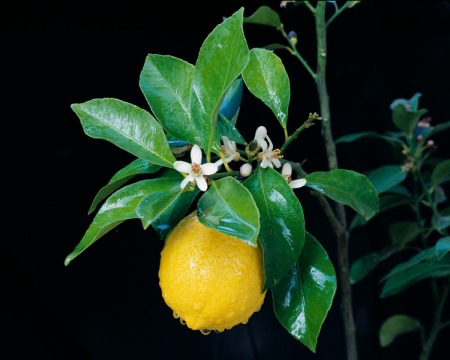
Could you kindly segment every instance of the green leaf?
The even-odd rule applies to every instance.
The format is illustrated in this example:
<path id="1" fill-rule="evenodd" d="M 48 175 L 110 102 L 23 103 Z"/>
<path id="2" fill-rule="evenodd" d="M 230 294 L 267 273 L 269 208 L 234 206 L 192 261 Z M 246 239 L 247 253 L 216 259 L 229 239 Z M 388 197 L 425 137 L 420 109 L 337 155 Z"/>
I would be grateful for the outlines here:
<path id="1" fill-rule="evenodd" d="M 198 130 L 195 126 L 191 117 L 190 100 L 190 94 L 195 69 L 193 65 L 175 57 L 164 55 L 159 55 L 149 54 L 146 58 L 143 68 L 140 74 L 139 85 L 154 115 L 160 122 L 165 130 L 174 137 L 192 144 L 198 143 L 199 139 Z"/>
<path id="2" fill-rule="evenodd" d="M 392 223 L 389 226 L 389 233 L 392 243 L 397 245 L 404 246 L 410 242 L 414 240 L 419 236 L 421 232 L 421 228 L 416 222 L 406 221 L 402 221 L 398 222 Z"/>
<path id="3" fill-rule="evenodd" d="M 407 315 L 398 314 L 390 317 L 384 321 L 380 328 L 379 336 L 379 340 L 381 347 L 385 347 L 391 344 L 398 336 L 421 328 L 421 324 L 418 320 Z"/>
<path id="4" fill-rule="evenodd" d="M 277 29 L 281 28 L 282 23 L 281 23 L 279 15 L 276 11 L 272 10 L 269 6 L 260 6 L 253 14 L 248 17 L 244 17 L 244 23 L 253 24 L 264 25 L 273 27 Z"/>
<path id="5" fill-rule="evenodd" d="M 290 269 L 288 273 L 277 285 L 272 288 L 273 303 L 275 315 L 286 330 L 295 338 L 300 341 L 312 351 L 316 352 L 317 341 L 323 323 L 332 305 L 337 286 L 336 274 L 332 263 L 326 251 L 312 235 L 306 232 L 306 241 L 297 263 Z"/>
<path id="6" fill-rule="evenodd" d="M 447 121 L 447 122 L 436 125 L 431 128 L 430 132 L 426 133 L 425 137 L 424 135 L 424 140 L 426 140 L 438 133 L 442 131 L 446 130 L 450 128 L 450 121 Z"/>
<path id="7" fill-rule="evenodd" d="M 378 168 L 374 170 L 367 175 L 369 179 L 375 187 L 379 195 L 380 194 L 388 190 L 401 183 L 406 177 L 408 173 L 403 171 L 401 165 L 386 165 Z"/>
<path id="8" fill-rule="evenodd" d="M 195 68 L 191 91 L 191 112 L 194 125 L 198 132 L 199 138 L 196 143 L 204 150 L 208 160 L 212 150 L 218 154 L 221 150 L 217 127 L 217 120 L 222 102 L 229 88 L 240 74 L 247 64 L 249 59 L 249 51 L 242 27 L 244 9 L 241 8 L 217 26 L 208 36 L 201 47 Z"/>
<path id="9" fill-rule="evenodd" d="M 441 231 L 449 227 L 450 225 L 450 215 L 443 216 L 443 215 L 438 214 L 434 213 L 432 217 L 432 228 L 436 230 Z"/>
<path id="10" fill-rule="evenodd" d="M 407 111 L 404 105 L 398 104 L 400 105 L 395 106 L 392 113 L 392 119 L 397 128 L 404 132 L 407 136 L 408 139 L 412 139 L 413 131 L 422 116 L 429 111 L 426 109 L 421 109 L 417 111 Z"/>
<path id="11" fill-rule="evenodd" d="M 155 201 L 145 202 L 145 206 L 154 206 L 157 210 L 168 206 L 158 198 L 152 197 L 155 194 L 163 194 L 167 192 L 182 191 L 180 184 L 182 176 L 173 178 L 160 178 L 140 181 L 126 186 L 120 189 L 111 195 L 100 208 L 80 242 L 70 254 L 66 257 L 65 262 L 66 266 L 90 246 L 104 235 L 124 221 L 129 219 L 138 218 L 143 219 L 143 225 L 149 224 L 145 213 L 142 214 L 141 204 L 149 195 Z"/>
<path id="12" fill-rule="evenodd" d="M 121 186 L 133 178 L 138 175 L 145 174 L 150 174 L 155 172 L 162 168 L 161 166 L 149 163 L 148 161 L 140 159 L 136 159 L 122 169 L 117 172 L 110 180 L 107 185 L 101 188 L 95 197 L 89 209 L 88 214 L 89 216 L 95 210 L 99 203 L 105 199 Z"/>
<path id="13" fill-rule="evenodd" d="M 242 74 L 245 83 L 250 92 L 265 103 L 270 108 L 281 125 L 285 129 L 287 124 L 288 116 L 288 110 L 290 99 L 290 84 L 288 76 L 280 58 L 271 51 L 259 48 L 255 48 L 250 51 L 250 59 Z"/>
<path id="14" fill-rule="evenodd" d="M 235 79 L 228 89 L 223 101 L 219 110 L 219 115 L 223 116 L 231 122 L 233 126 L 235 126 L 241 103 L 243 91 L 243 81 L 241 77 Z"/>
<path id="15" fill-rule="evenodd" d="M 106 140 L 136 156 L 153 164 L 159 165 L 171 168 L 176 160 L 169 147 L 162 127 L 150 113 L 136 106 L 117 99 L 106 98 L 104 99 L 95 99 L 79 104 L 72 104 L 71 107 L 79 118 L 86 134 L 91 137 Z"/>
<path id="16" fill-rule="evenodd" d="M 247 143 L 243 138 L 239 132 L 232 123 L 232 122 L 227 119 L 223 115 L 219 114 L 218 123 L 218 127 L 219 135 L 228 137 L 231 141 L 235 141 L 236 144 L 247 145 Z"/>
<path id="17" fill-rule="evenodd" d="M 296 262 L 305 242 L 305 221 L 302 206 L 287 182 L 280 173 L 269 167 L 265 169 L 258 167 L 254 174 L 244 181 L 243 185 L 248 188 L 254 199 L 259 210 L 261 228 L 258 239 L 264 254 L 264 260 L 265 278 L 264 289 L 271 288 L 281 280 Z"/>
<path id="18" fill-rule="evenodd" d="M 381 135 L 377 133 L 372 131 L 367 131 L 369 132 L 360 132 L 346 135 L 342 136 L 335 140 L 336 144 L 341 143 L 346 143 L 355 141 L 360 139 L 367 138 L 376 138 L 384 140 L 392 144 L 398 144 L 403 145 L 403 142 L 397 138 L 392 136 Z"/>
<path id="19" fill-rule="evenodd" d="M 390 105 L 390 110 L 394 110 L 396 106 L 401 104 L 405 107 L 408 107 L 410 111 L 416 111 L 418 110 L 419 102 L 419 98 L 423 95 L 420 93 L 416 93 L 409 99 L 399 98 L 394 100 Z"/>
<path id="20" fill-rule="evenodd" d="M 381 291 L 380 297 L 383 298 L 397 294 L 426 278 L 431 278 L 442 277 L 450 275 L 450 257 L 445 257 L 439 261 L 423 261 L 430 259 L 436 259 L 435 255 L 434 248 L 430 248 L 423 251 L 406 262 L 398 265 L 388 274 L 382 279 L 387 279 Z"/>
<path id="21" fill-rule="evenodd" d="M 431 175 L 431 185 L 434 187 L 438 185 L 442 184 L 450 180 L 450 159 L 449 159 L 439 163 L 434 169 Z"/>
<path id="22" fill-rule="evenodd" d="M 371 252 L 355 260 L 352 264 L 350 270 L 350 280 L 352 284 L 354 284 L 360 281 L 364 278 L 380 263 L 382 258 L 380 254 L 376 252 Z"/>
<path id="23" fill-rule="evenodd" d="M 446 254 L 450 252 L 450 236 L 446 236 L 441 238 L 436 242 L 435 247 L 435 252 L 437 260 L 441 260 Z"/>
<path id="24" fill-rule="evenodd" d="M 226 234 L 237 238 L 253 246 L 257 246 L 257 239 L 260 228 L 259 217 L 259 212 L 251 194 L 242 184 L 230 176 L 221 179 L 213 181 L 208 189 L 200 198 L 197 205 L 198 217 L 200 222 L 204 225 Z"/>
<path id="25" fill-rule="evenodd" d="M 375 188 L 365 175 L 349 170 L 338 169 L 326 172 L 315 172 L 311 173 L 306 176 L 307 181 L 305 186 L 309 187 L 323 194 L 336 201 L 351 207 L 353 209 L 367 220 L 376 214 L 379 208 L 379 199 Z"/>

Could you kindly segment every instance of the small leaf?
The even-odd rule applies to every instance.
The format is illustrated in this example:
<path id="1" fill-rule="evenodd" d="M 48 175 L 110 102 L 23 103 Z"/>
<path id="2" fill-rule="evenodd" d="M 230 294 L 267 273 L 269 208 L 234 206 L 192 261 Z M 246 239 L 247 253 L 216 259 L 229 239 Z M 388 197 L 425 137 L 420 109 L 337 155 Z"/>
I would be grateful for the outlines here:
<path id="1" fill-rule="evenodd" d="M 117 172 L 110 180 L 107 185 L 101 188 L 95 197 L 89 209 L 88 214 L 89 216 L 94 211 L 98 204 L 110 195 L 116 190 L 124 184 L 136 176 L 142 174 L 148 174 L 153 173 L 159 170 L 161 166 L 149 163 L 148 161 L 140 159 L 136 159 L 128 165 L 122 169 Z"/>
<path id="2" fill-rule="evenodd" d="M 317 341 L 323 323 L 332 304 L 337 286 L 336 274 L 332 263 L 325 250 L 312 235 L 306 233 L 305 245 L 297 262 L 289 271 L 287 275 L 272 289 L 274 312 L 279 321 L 293 337 L 300 341 L 312 351 L 316 352 Z"/>
<path id="3" fill-rule="evenodd" d="M 175 138 L 194 144 L 198 142 L 198 130 L 192 121 L 190 107 L 190 93 L 195 69 L 193 65 L 186 62 L 173 56 L 149 54 L 146 58 L 143 68 L 140 74 L 139 85 L 153 113 L 160 122 L 165 130 Z"/>
<path id="4" fill-rule="evenodd" d="M 197 144 L 204 150 L 208 160 L 212 150 L 217 153 L 221 152 L 220 140 L 218 136 L 217 123 L 220 108 L 229 88 L 239 76 L 249 61 L 249 51 L 242 27 L 244 9 L 240 7 L 232 16 L 227 18 L 211 32 L 201 46 L 195 68 L 191 91 L 191 109 L 192 119 L 199 136 Z"/>
<path id="5" fill-rule="evenodd" d="M 398 222 L 392 223 L 389 226 L 389 233 L 392 243 L 397 245 L 404 246 L 410 242 L 414 240 L 419 236 L 421 232 L 421 228 L 416 222 L 406 221 L 402 221 Z"/>
<path id="6" fill-rule="evenodd" d="M 368 176 L 369 179 L 375 187 L 379 195 L 380 194 L 388 190 L 401 183 L 406 177 L 408 173 L 403 171 L 401 165 L 384 165 L 372 171 Z"/>
<path id="7" fill-rule="evenodd" d="M 450 215 L 446 215 L 446 216 L 434 213 L 432 217 L 432 228 L 436 230 L 441 231 L 449 227 L 450 225 Z"/>
<path id="8" fill-rule="evenodd" d="M 435 247 L 435 251 L 437 259 L 437 260 L 441 260 L 446 254 L 450 252 L 450 236 L 446 236 L 441 238 L 436 242 Z"/>
<path id="9" fill-rule="evenodd" d="M 438 185 L 442 184 L 450 180 L 450 159 L 449 159 L 439 163 L 434 169 L 431 175 L 431 185 L 434 187 Z"/>
<path id="10" fill-rule="evenodd" d="M 269 6 L 260 6 L 252 15 L 248 17 L 244 17 L 244 23 L 252 24 L 256 24 L 270 26 L 278 29 L 282 26 L 278 13 L 270 8 Z"/>
<path id="11" fill-rule="evenodd" d="M 209 188 L 200 198 L 197 205 L 198 215 L 199 221 L 204 225 L 226 234 L 237 238 L 253 246 L 257 246 L 257 237 L 260 229 L 259 218 L 259 212 L 251 194 L 243 185 L 233 178 L 229 176 L 212 182 Z"/>
<path id="12" fill-rule="evenodd" d="M 422 116 L 426 114 L 429 111 L 426 109 L 422 109 L 415 111 L 407 111 L 404 105 L 398 104 L 393 110 L 392 115 L 392 119 L 397 128 L 402 131 L 406 134 L 408 139 L 412 139 L 413 131 Z"/>
<path id="13" fill-rule="evenodd" d="M 354 284 L 360 281 L 364 278 L 380 263 L 381 259 L 381 255 L 376 252 L 371 252 L 355 260 L 352 264 L 350 270 L 350 280 L 352 284 Z"/>
<path id="14" fill-rule="evenodd" d="M 431 127 L 431 131 L 426 134 L 426 136 L 424 136 L 424 140 L 426 140 L 438 133 L 442 131 L 446 130 L 450 128 L 450 121 L 447 121 L 447 122 L 439 124 L 435 126 Z"/>
<path id="15" fill-rule="evenodd" d="M 228 137 L 231 141 L 235 141 L 236 144 L 247 145 L 246 141 L 243 138 L 239 132 L 234 126 L 231 121 L 230 121 L 223 116 L 224 115 L 219 114 L 218 123 L 218 127 L 219 135 Z"/>
<path id="16" fill-rule="evenodd" d="M 354 141 L 365 138 L 376 138 L 384 140 L 392 144 L 398 144 L 403 145 L 403 142 L 397 138 L 392 136 L 381 135 L 375 132 L 371 131 L 367 132 L 360 132 L 346 135 L 342 136 L 337 139 L 336 140 L 336 144 L 341 143 L 353 142 Z"/>
<path id="17" fill-rule="evenodd" d="M 386 319 L 381 326 L 379 334 L 379 340 L 381 347 L 385 347 L 391 344 L 398 336 L 421 328 L 421 324 L 418 320 L 407 315 L 397 314 Z"/>
<path id="18" fill-rule="evenodd" d="M 375 188 L 365 175 L 349 170 L 338 169 L 326 172 L 316 172 L 308 174 L 306 177 L 307 182 L 305 186 L 309 187 L 321 193 L 338 202 L 348 205 L 367 220 L 376 214 L 379 208 L 379 199 Z"/>
<path id="19" fill-rule="evenodd" d="M 72 104 L 71 107 L 79 118 L 86 134 L 91 137 L 106 140 L 136 156 L 151 163 L 171 168 L 176 160 L 169 147 L 162 127 L 150 113 L 136 106 L 117 99 L 106 98 L 104 99 L 95 99 L 79 104 Z"/>
<path id="20" fill-rule="evenodd" d="M 280 58 L 270 50 L 254 48 L 250 52 L 250 60 L 242 74 L 245 83 L 247 87 L 255 96 L 261 100 L 270 108 L 281 125 L 284 130 L 286 128 L 288 117 L 288 110 L 290 99 L 290 84 L 288 76 Z"/>
<path id="21" fill-rule="evenodd" d="M 265 278 L 264 289 L 270 288 L 279 282 L 280 280 L 296 262 L 304 244 L 305 238 L 305 223 L 303 211 L 300 203 L 287 182 L 280 173 L 269 167 L 265 169 L 258 167 L 254 174 L 244 181 L 243 185 L 248 188 L 254 199 L 259 210 L 261 228 L 258 239 L 264 254 L 264 262 Z"/>
<path id="22" fill-rule="evenodd" d="M 126 186 L 118 190 L 110 196 L 100 208 L 80 242 L 70 254 L 66 257 L 65 262 L 66 267 L 75 258 L 104 235 L 124 221 L 130 219 L 142 218 L 138 211 L 141 202 L 148 196 L 151 196 L 156 193 L 162 193 L 165 191 L 171 192 L 175 189 L 180 189 L 181 176 L 173 178 L 160 178 L 140 181 Z M 155 200 L 154 204 L 159 207 L 164 206 L 164 204 Z"/>
<path id="23" fill-rule="evenodd" d="M 394 110 L 397 105 L 403 105 L 404 107 L 408 107 L 410 111 L 416 111 L 418 110 L 419 102 L 419 98 L 423 95 L 420 93 L 415 93 L 411 99 L 409 99 L 399 98 L 394 100 L 390 105 L 390 110 Z"/>

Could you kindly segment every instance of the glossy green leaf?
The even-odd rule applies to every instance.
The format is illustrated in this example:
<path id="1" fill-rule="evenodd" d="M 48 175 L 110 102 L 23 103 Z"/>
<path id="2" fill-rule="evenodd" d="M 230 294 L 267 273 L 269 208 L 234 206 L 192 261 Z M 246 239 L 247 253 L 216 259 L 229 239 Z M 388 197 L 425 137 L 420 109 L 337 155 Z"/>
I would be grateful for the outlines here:
<path id="1" fill-rule="evenodd" d="M 260 6 L 253 14 L 247 17 L 244 17 L 244 23 L 264 25 L 273 27 L 277 29 L 281 28 L 282 24 L 278 13 L 270 8 L 269 6 Z"/>
<path id="2" fill-rule="evenodd" d="M 257 239 L 260 228 L 259 212 L 251 194 L 242 184 L 230 176 L 212 182 L 209 188 L 200 198 L 197 205 L 198 217 L 200 222 L 204 225 L 226 234 L 237 238 L 253 246 L 257 246 Z"/>
<path id="3" fill-rule="evenodd" d="M 383 298 L 397 294 L 424 279 L 429 278 L 436 278 L 450 275 L 450 257 L 445 257 L 438 261 L 417 262 L 419 257 L 434 256 L 434 249 L 432 248 L 426 250 L 408 261 L 408 262 L 397 265 L 385 278 L 386 280 L 381 290 L 380 297 Z M 414 267 L 410 265 L 415 261 Z M 432 250 L 433 255 L 429 255 Z M 398 270 L 402 267 L 401 271 Z"/>
<path id="4" fill-rule="evenodd" d="M 288 110 L 290 99 L 290 84 L 288 76 L 281 59 L 271 51 L 259 48 L 253 48 L 250 52 L 250 59 L 245 69 L 242 74 L 245 83 L 250 92 L 265 103 L 272 111 L 284 130 L 286 128 L 288 117 Z"/>
<path id="5" fill-rule="evenodd" d="M 218 127 L 219 135 L 228 137 L 230 140 L 235 142 L 236 144 L 247 145 L 247 143 L 233 124 L 233 123 L 226 118 L 220 114 L 219 113 L 218 123 Z"/>
<path id="6" fill-rule="evenodd" d="M 379 335 L 379 340 L 381 347 L 385 347 L 389 345 L 399 336 L 403 334 L 408 333 L 421 328 L 421 324 L 418 320 L 407 315 L 402 314 L 398 314 L 390 317 L 384 321 L 380 328 Z"/>
<path id="7" fill-rule="evenodd" d="M 263 250 L 264 256 L 265 281 L 264 285 L 264 289 L 271 288 L 281 280 L 296 262 L 305 242 L 305 221 L 302 206 L 287 182 L 280 173 L 269 167 L 265 169 L 258 167 L 254 174 L 244 181 L 243 185 L 248 188 L 254 199 L 259 210 L 261 227 L 258 240 Z"/>
<path id="8" fill-rule="evenodd" d="M 106 140 L 125 150 L 139 158 L 154 164 L 171 168 L 176 160 L 169 147 L 163 129 L 157 120 L 148 112 L 134 105 L 117 99 L 109 98 L 95 99 L 79 104 L 72 104 L 71 107 L 79 118 L 86 134 L 91 137 Z"/>
<path id="9" fill-rule="evenodd" d="M 198 132 L 199 138 L 196 143 L 204 150 L 208 160 L 211 151 L 219 153 L 221 148 L 217 127 L 217 120 L 222 102 L 230 87 L 248 63 L 249 57 L 249 51 L 242 27 L 244 9 L 240 7 L 232 16 L 227 18 L 211 32 L 201 46 L 195 68 L 191 91 L 191 112 L 194 125 Z"/>
<path id="10" fill-rule="evenodd" d="M 315 352 L 320 331 L 324 321 L 332 304 L 337 286 L 336 274 L 332 263 L 326 251 L 311 234 L 306 233 L 306 240 L 300 256 L 296 264 L 291 268 L 286 276 L 275 286 L 271 289 L 273 298 L 275 316 L 283 326 L 292 336 L 300 341 L 312 351 Z"/>
<path id="11" fill-rule="evenodd" d="M 438 260 L 442 259 L 444 256 L 450 252 L 450 236 L 446 236 L 441 238 L 436 242 L 435 247 L 435 252 L 437 259 Z"/>
<path id="12" fill-rule="evenodd" d="M 384 140 L 392 144 L 398 144 L 402 145 L 403 143 L 401 140 L 393 136 L 390 136 L 382 135 L 372 131 L 367 131 L 369 132 L 361 132 L 345 135 L 340 137 L 336 139 L 335 144 L 352 142 L 360 139 L 369 138 L 376 138 Z"/>
<path id="13" fill-rule="evenodd" d="M 351 170 L 338 169 L 325 172 L 314 172 L 307 175 L 306 178 L 307 182 L 305 186 L 309 187 L 323 194 L 336 201 L 349 206 L 362 216 L 366 221 L 376 214 L 379 208 L 379 199 L 376 189 L 366 176 Z"/>
<path id="14" fill-rule="evenodd" d="M 435 187 L 436 186 L 444 183 L 450 181 L 450 159 L 449 159 L 439 163 L 434 169 L 431 175 L 431 185 Z"/>
<path id="15" fill-rule="evenodd" d="M 173 56 L 149 54 L 146 58 L 143 68 L 140 74 L 139 85 L 154 115 L 160 122 L 165 130 L 174 137 L 192 144 L 197 143 L 199 138 L 198 131 L 193 122 L 191 117 L 190 100 L 190 93 L 195 69 L 193 65 L 186 62 Z"/>
<path id="16" fill-rule="evenodd" d="M 95 197 L 91 205 L 89 210 L 88 215 L 92 213 L 95 210 L 99 203 L 105 199 L 124 184 L 133 178 L 138 175 L 155 173 L 157 171 L 161 168 L 161 166 L 149 163 L 148 161 L 140 159 L 136 159 L 126 166 L 117 172 L 110 180 L 107 185 L 101 188 Z"/>
<path id="17" fill-rule="evenodd" d="M 104 235 L 124 221 L 130 219 L 144 219 L 143 226 L 145 226 L 144 222 L 149 223 L 146 220 L 145 214 L 141 214 L 140 205 L 149 196 L 156 194 L 160 195 L 166 192 L 182 191 L 179 184 L 182 180 L 182 176 L 172 178 L 160 178 L 140 181 L 126 186 L 118 190 L 109 197 L 100 208 L 86 232 L 79 243 L 71 253 L 66 257 L 65 262 L 66 267 L 75 258 Z M 166 204 L 159 200 L 159 197 L 153 198 L 154 201 L 145 203 L 145 206 L 154 206 L 158 209 L 166 207 Z"/>
<path id="18" fill-rule="evenodd" d="M 380 194 L 388 190 L 401 183 L 407 176 L 408 172 L 402 171 L 402 165 L 384 165 L 374 170 L 367 175 L 369 179 L 375 187 L 379 195 Z"/>
<path id="19" fill-rule="evenodd" d="M 235 126 L 241 103 L 243 91 L 243 81 L 241 77 L 235 79 L 228 89 L 219 110 L 219 115 L 221 115 L 227 119 L 231 122 L 233 126 Z"/>
<path id="20" fill-rule="evenodd" d="M 416 111 L 407 111 L 404 105 L 399 104 L 393 109 L 392 114 L 392 119 L 397 128 L 402 131 L 406 134 L 408 139 L 412 139 L 413 131 L 422 116 L 429 112 L 425 109 L 421 109 Z"/>
<path id="21" fill-rule="evenodd" d="M 419 236 L 421 232 L 421 228 L 416 222 L 406 221 L 402 221 L 398 222 L 393 222 L 389 224 L 389 233 L 392 243 L 403 246 L 414 240 Z"/>

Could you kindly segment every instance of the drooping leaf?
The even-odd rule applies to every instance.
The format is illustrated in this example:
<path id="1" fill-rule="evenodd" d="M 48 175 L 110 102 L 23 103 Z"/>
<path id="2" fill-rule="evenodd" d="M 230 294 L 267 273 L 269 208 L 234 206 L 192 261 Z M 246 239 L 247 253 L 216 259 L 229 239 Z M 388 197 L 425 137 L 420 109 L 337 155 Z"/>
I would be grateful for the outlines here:
<path id="1" fill-rule="evenodd" d="M 243 185 L 250 191 L 259 210 L 261 228 L 258 239 L 264 254 L 264 260 L 265 278 L 264 289 L 270 288 L 280 281 L 296 262 L 305 242 L 305 221 L 302 206 L 287 182 L 280 173 L 269 167 L 265 169 L 258 167 L 254 174 L 244 181 Z"/>
<path id="2" fill-rule="evenodd" d="M 339 169 L 325 172 L 314 172 L 309 174 L 305 177 L 307 181 L 305 186 L 309 187 L 323 194 L 336 201 L 351 207 L 353 209 L 367 220 L 376 214 L 379 208 L 379 200 L 376 189 L 366 176 L 351 170 Z"/>
<path id="3" fill-rule="evenodd" d="M 402 165 L 384 165 L 372 171 L 368 175 L 369 179 L 375 187 L 379 195 L 380 194 L 388 190 L 401 183 L 406 177 L 408 173 L 402 170 Z"/>
<path id="4" fill-rule="evenodd" d="M 449 159 L 439 163 L 434 169 L 431 175 L 431 185 L 435 187 L 436 186 L 444 183 L 448 181 L 450 181 L 450 159 Z"/>
<path id="5" fill-rule="evenodd" d="M 66 267 L 75 258 L 104 235 L 124 221 L 130 219 L 144 219 L 143 226 L 148 225 L 148 220 L 145 220 L 145 214 L 140 214 L 140 206 L 142 202 L 146 197 L 166 192 L 183 191 L 180 187 L 180 183 L 182 180 L 181 174 L 179 177 L 169 178 L 159 178 L 144 180 L 125 186 L 118 190 L 109 197 L 100 208 L 86 232 L 79 243 L 71 253 L 66 257 L 65 262 Z M 151 202 L 147 202 L 145 206 L 154 206 L 159 209 L 166 207 L 166 204 L 157 197 Z"/>
<path id="6" fill-rule="evenodd" d="M 435 251 L 437 259 L 438 260 L 442 259 L 444 256 L 450 252 L 450 236 L 446 236 L 441 238 L 436 242 L 435 247 Z"/>
<path id="7" fill-rule="evenodd" d="M 257 239 L 260 228 L 259 212 L 251 194 L 242 184 L 230 176 L 212 182 L 209 188 L 200 198 L 197 204 L 197 210 L 199 221 L 204 225 L 226 234 L 237 238 L 253 246 L 257 246 Z"/>
<path id="8" fill-rule="evenodd" d="M 398 104 L 400 105 L 395 106 L 392 112 L 392 119 L 397 128 L 402 131 L 406 134 L 408 139 L 411 139 L 413 134 L 414 129 L 422 116 L 426 114 L 429 111 L 426 109 L 420 109 L 416 111 L 408 111 L 404 105 Z"/>
<path id="9" fill-rule="evenodd" d="M 108 141 L 125 150 L 139 158 L 154 164 L 171 168 L 176 160 L 170 149 L 164 132 L 158 121 L 148 112 L 134 105 L 117 99 L 109 98 L 95 99 L 79 104 L 72 104 L 71 107 L 79 118 L 86 134 L 91 137 Z"/>
<path id="10" fill-rule="evenodd" d="M 154 115 L 160 122 L 165 130 L 174 137 L 192 144 L 197 143 L 199 138 L 196 128 L 191 118 L 190 99 L 190 93 L 195 69 L 193 65 L 173 56 L 149 54 L 145 60 L 143 68 L 140 74 L 139 85 Z"/>
<path id="11" fill-rule="evenodd" d="M 270 26 L 278 29 L 282 26 L 280 19 L 279 14 L 268 6 L 260 6 L 253 14 L 247 17 L 244 17 L 244 23 L 252 24 L 256 24 Z"/>
<path id="12" fill-rule="evenodd" d="M 392 244 L 403 246 L 414 240 L 419 236 L 422 231 L 420 227 L 416 222 L 408 221 L 401 221 L 395 222 L 390 223 L 389 228 L 389 233 L 391 240 Z"/>
<path id="13" fill-rule="evenodd" d="M 95 197 L 89 209 L 88 214 L 89 215 L 93 212 L 99 203 L 105 199 L 121 186 L 136 176 L 142 174 L 149 174 L 154 173 L 159 170 L 161 166 L 149 163 L 148 161 L 140 159 L 136 159 L 117 172 L 110 180 L 107 185 L 101 188 Z"/>
<path id="14" fill-rule="evenodd" d="M 229 88 L 248 63 L 249 51 L 242 27 L 244 9 L 240 7 L 232 16 L 227 18 L 211 32 L 201 46 L 195 68 L 191 91 L 191 109 L 192 119 L 199 136 L 197 144 L 204 150 L 208 160 L 211 151 L 220 153 L 220 141 L 217 128 L 217 120 L 222 102 Z"/>
<path id="15" fill-rule="evenodd" d="M 392 343 L 398 336 L 417 330 L 421 328 L 421 324 L 418 320 L 407 315 L 402 314 L 398 314 L 390 317 L 384 321 L 380 328 L 379 335 L 379 341 L 381 347 L 386 347 Z"/>
<path id="16" fill-rule="evenodd" d="M 242 74 L 245 83 L 250 92 L 265 103 L 272 111 L 284 130 L 286 128 L 288 117 L 288 110 L 290 99 L 290 85 L 289 78 L 280 58 L 271 51 L 259 48 L 253 48 L 250 52 L 250 59 Z"/>
<path id="17" fill-rule="evenodd" d="M 292 336 L 300 341 L 315 353 L 319 334 L 324 321 L 332 304 L 337 286 L 336 274 L 332 263 L 326 251 L 311 234 L 306 233 L 306 240 L 298 261 L 272 290 L 275 315 L 283 326 Z"/>

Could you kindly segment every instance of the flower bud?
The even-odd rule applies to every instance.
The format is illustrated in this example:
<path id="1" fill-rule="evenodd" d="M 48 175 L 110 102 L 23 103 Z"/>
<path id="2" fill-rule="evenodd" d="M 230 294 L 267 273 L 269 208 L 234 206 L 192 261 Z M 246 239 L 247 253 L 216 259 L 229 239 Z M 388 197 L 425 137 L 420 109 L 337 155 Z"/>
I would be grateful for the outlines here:
<path id="1" fill-rule="evenodd" d="M 243 177 L 247 177 L 251 174 L 252 170 L 252 168 L 251 164 L 247 163 L 244 163 L 240 168 L 240 175 Z"/>

